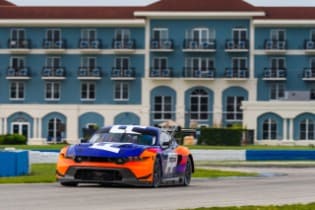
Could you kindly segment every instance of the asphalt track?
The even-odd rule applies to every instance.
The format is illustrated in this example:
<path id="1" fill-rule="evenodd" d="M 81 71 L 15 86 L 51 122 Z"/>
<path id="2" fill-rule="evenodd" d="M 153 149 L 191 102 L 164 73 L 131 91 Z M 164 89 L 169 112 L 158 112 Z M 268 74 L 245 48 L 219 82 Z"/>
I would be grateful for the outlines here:
<path id="1" fill-rule="evenodd" d="M 164 187 L 155 189 L 149 188 L 109 187 L 101 187 L 93 185 L 81 185 L 75 188 L 63 187 L 57 183 L 47 184 L 8 184 L 0 185 L 0 210 L 54 210 L 58 209 L 65 210 L 102 210 L 106 209 L 113 210 L 161 210 L 217 206 L 263 205 L 278 204 L 307 203 L 315 201 L 315 191 L 314 187 L 315 179 L 315 168 L 238 168 L 235 170 L 256 171 L 264 175 L 259 177 L 207 179 L 193 179 L 190 187 Z"/>

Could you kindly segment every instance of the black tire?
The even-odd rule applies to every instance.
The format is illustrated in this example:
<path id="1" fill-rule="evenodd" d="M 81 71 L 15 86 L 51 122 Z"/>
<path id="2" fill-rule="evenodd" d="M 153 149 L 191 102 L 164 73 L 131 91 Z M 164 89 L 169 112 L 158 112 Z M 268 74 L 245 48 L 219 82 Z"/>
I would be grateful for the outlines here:
<path id="1" fill-rule="evenodd" d="M 190 158 L 188 156 L 187 164 L 186 162 L 186 167 L 184 177 L 183 184 L 184 186 L 188 186 L 189 185 L 191 181 L 192 171 L 192 163 Z"/>
<path id="2" fill-rule="evenodd" d="M 160 159 L 158 158 L 157 157 L 154 163 L 153 173 L 153 177 L 152 186 L 154 188 L 158 188 L 160 186 L 162 177 L 161 168 Z"/>
<path id="3" fill-rule="evenodd" d="M 75 187 L 79 184 L 78 183 L 74 182 L 61 182 L 59 183 L 63 186 L 70 187 Z"/>

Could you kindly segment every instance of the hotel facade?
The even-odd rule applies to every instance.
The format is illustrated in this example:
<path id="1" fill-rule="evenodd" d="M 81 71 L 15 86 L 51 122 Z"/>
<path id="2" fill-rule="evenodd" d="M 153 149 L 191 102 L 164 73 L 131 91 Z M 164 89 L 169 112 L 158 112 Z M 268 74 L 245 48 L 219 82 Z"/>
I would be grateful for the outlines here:
<path id="1" fill-rule="evenodd" d="M 183 127 L 207 126 L 212 127 L 227 127 L 238 125 L 254 131 L 254 144 L 286 144 L 307 145 L 315 143 L 315 8 L 307 7 L 256 7 L 241 0 L 161 0 L 149 5 L 140 7 L 24 7 L 0 0 L 0 134 L 19 133 L 28 137 L 28 144 L 42 144 L 65 141 L 76 144 L 83 135 L 83 128 L 96 125 L 127 124 L 155 125 L 168 120 L 173 120 Z"/>

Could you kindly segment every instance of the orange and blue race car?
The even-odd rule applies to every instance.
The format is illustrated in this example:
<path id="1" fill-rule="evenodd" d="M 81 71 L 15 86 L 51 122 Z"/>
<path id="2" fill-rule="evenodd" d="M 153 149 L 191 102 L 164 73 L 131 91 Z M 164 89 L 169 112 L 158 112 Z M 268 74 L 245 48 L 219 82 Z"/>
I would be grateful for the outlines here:
<path id="1" fill-rule="evenodd" d="M 194 171 L 194 163 L 192 155 L 186 147 L 178 145 L 175 139 L 171 133 L 165 130 L 155 127 L 149 126 L 127 125 L 114 125 L 105 127 L 99 130 L 91 137 L 87 143 L 83 143 L 67 146 L 61 150 L 58 159 L 56 171 L 56 178 L 63 186 L 76 186 L 80 183 L 98 183 L 104 185 L 110 185 L 115 184 L 124 185 L 145 186 L 158 187 L 162 185 L 178 185 L 189 186 L 192 174 Z"/>

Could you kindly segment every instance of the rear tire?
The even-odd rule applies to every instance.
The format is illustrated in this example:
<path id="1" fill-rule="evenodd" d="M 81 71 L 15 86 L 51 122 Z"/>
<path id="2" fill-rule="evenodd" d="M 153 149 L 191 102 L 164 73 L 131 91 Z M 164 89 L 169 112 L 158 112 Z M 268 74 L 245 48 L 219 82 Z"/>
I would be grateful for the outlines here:
<path id="1" fill-rule="evenodd" d="M 153 177 L 152 186 L 154 188 L 158 188 L 160 186 L 161 182 L 162 173 L 161 172 L 161 168 L 160 159 L 158 158 L 157 157 L 154 163 L 153 173 Z"/>
<path id="2" fill-rule="evenodd" d="M 188 186 L 189 185 L 191 181 L 192 169 L 192 163 L 190 158 L 188 156 L 188 160 L 187 160 L 185 172 L 183 184 L 184 186 Z"/>
<path id="3" fill-rule="evenodd" d="M 74 182 L 61 182 L 59 183 L 63 186 L 70 187 L 75 187 L 79 184 L 78 183 Z"/>

